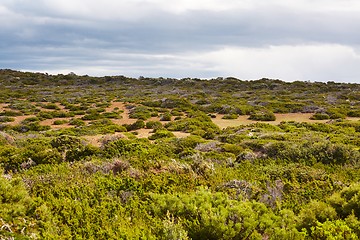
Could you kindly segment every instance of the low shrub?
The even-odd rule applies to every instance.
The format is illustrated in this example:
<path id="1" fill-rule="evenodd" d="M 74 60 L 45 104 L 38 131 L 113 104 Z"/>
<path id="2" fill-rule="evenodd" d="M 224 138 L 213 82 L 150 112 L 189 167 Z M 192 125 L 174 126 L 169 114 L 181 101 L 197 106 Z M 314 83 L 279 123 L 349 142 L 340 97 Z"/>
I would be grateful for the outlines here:
<path id="1" fill-rule="evenodd" d="M 0 116 L 0 123 L 10 122 L 14 122 L 15 120 L 16 119 L 11 117 L 5 116 Z"/>
<path id="2" fill-rule="evenodd" d="M 86 123 L 82 120 L 77 118 L 73 119 L 72 118 L 69 122 L 70 125 L 79 126 L 84 126 L 85 124 Z"/>
<path id="3" fill-rule="evenodd" d="M 273 112 L 267 111 L 254 111 L 256 112 L 252 112 L 249 117 L 250 120 L 263 121 L 275 121 L 276 119 L 276 117 Z"/>
<path id="4" fill-rule="evenodd" d="M 171 114 L 167 112 L 167 113 L 162 114 L 160 117 L 160 121 L 171 121 L 172 114 L 171 116 Z"/>
<path id="5" fill-rule="evenodd" d="M 68 121 L 66 120 L 56 120 L 52 123 L 55 125 L 60 125 L 68 123 Z"/>
<path id="6" fill-rule="evenodd" d="M 236 114 L 227 114 L 223 116 L 222 119 L 237 119 L 238 117 L 238 115 Z"/>
<path id="7" fill-rule="evenodd" d="M 171 132 L 167 130 L 156 130 L 156 132 L 147 138 L 150 140 L 155 140 L 161 138 L 168 138 L 175 137 L 175 135 Z"/>

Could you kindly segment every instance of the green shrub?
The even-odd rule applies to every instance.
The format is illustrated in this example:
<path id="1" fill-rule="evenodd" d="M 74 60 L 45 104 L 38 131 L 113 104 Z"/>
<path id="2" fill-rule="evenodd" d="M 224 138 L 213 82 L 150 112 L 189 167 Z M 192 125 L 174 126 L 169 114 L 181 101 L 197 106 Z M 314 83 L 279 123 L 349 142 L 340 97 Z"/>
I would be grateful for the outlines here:
<path id="1" fill-rule="evenodd" d="M 20 178 L 16 178 L 9 180 L 0 175 L 0 214 L 1 222 L 0 235 L 4 239 L 28 239 L 35 238 L 39 237 L 39 233 L 37 230 L 41 225 L 39 220 L 45 216 L 40 216 L 36 217 L 34 212 L 36 210 L 33 199 L 29 195 L 24 185 L 22 180 Z"/>
<path id="2" fill-rule="evenodd" d="M 60 108 L 54 103 L 46 103 L 48 104 L 43 104 L 42 107 L 46 109 L 60 110 Z"/>
<path id="3" fill-rule="evenodd" d="M 150 121 L 146 122 L 146 128 L 150 129 L 154 129 L 155 130 L 164 128 L 164 127 L 161 122 L 157 121 Z"/>
<path id="4" fill-rule="evenodd" d="M 129 117 L 132 118 L 142 120 L 146 120 L 150 118 L 151 117 L 151 113 L 148 109 L 147 107 L 141 106 L 137 106 L 131 109 L 130 110 Z"/>
<path id="5" fill-rule="evenodd" d="M 70 125 L 80 126 L 84 126 L 85 124 L 86 123 L 82 120 L 77 118 L 73 119 L 72 118 L 69 122 Z"/>
<path id="6" fill-rule="evenodd" d="M 348 225 L 346 221 L 342 220 L 333 220 L 335 221 L 316 222 L 316 224 L 312 227 L 311 232 L 309 235 L 312 239 L 358 239 L 358 236 L 354 230 Z"/>
<path id="7" fill-rule="evenodd" d="M 191 239 L 261 239 L 265 236 L 277 236 L 273 239 L 303 239 L 304 234 L 296 230 L 294 220 L 288 220 L 289 224 L 281 225 L 282 218 L 277 216 L 263 204 L 249 201 L 240 201 L 230 200 L 224 193 L 214 193 L 204 190 L 199 190 L 193 193 L 172 195 L 168 194 L 152 194 L 151 197 L 154 203 L 151 205 L 153 214 L 163 216 L 168 212 L 170 212 Z"/>
<path id="8" fill-rule="evenodd" d="M 57 137 L 50 142 L 51 146 L 61 153 L 64 161 L 71 161 L 69 162 L 80 160 L 85 158 L 86 157 L 91 156 L 97 154 L 98 150 L 96 147 L 89 145 L 85 145 L 83 141 L 79 138 L 71 136 L 63 135 L 58 137 Z"/>
<path id="9" fill-rule="evenodd" d="M 190 113 L 188 114 L 188 118 L 181 119 L 176 121 L 172 121 L 165 124 L 165 128 L 166 128 L 171 131 L 180 131 L 194 133 L 194 131 L 198 135 L 200 135 L 209 139 L 213 138 L 215 136 L 214 133 L 219 131 L 219 127 L 212 122 L 210 118 L 206 114 L 197 112 L 198 113 Z"/>
<path id="10" fill-rule="evenodd" d="M 55 125 L 60 125 L 68 123 L 68 121 L 66 120 L 56 120 L 52 123 Z"/>
<path id="11" fill-rule="evenodd" d="M 5 116 L 0 116 L 0 123 L 9 122 L 14 122 L 15 120 L 16 119 L 11 117 Z"/>
<path id="12" fill-rule="evenodd" d="M 348 110 L 347 116 L 352 117 L 360 117 L 360 110 L 350 110 L 349 112 Z"/>
<path id="13" fill-rule="evenodd" d="M 131 124 L 126 124 L 122 125 L 128 130 L 126 131 L 131 131 L 140 129 L 145 127 L 145 122 L 142 120 L 137 120 L 135 123 Z"/>
<path id="14" fill-rule="evenodd" d="M 236 114 L 227 114 L 223 116 L 222 119 L 237 119 L 238 117 L 238 115 Z"/>
<path id="15" fill-rule="evenodd" d="M 316 113 L 309 119 L 316 120 L 323 120 L 330 119 L 330 116 L 328 114 L 324 113 Z"/>
<path id="16" fill-rule="evenodd" d="M 168 138 L 175 137 L 175 135 L 171 132 L 167 130 L 156 130 L 156 132 L 150 136 L 149 135 L 148 139 L 153 140 L 155 140 L 161 138 Z"/>
<path id="17" fill-rule="evenodd" d="M 90 113 L 92 114 L 87 114 L 80 118 L 83 120 L 97 120 L 102 118 L 102 116 L 98 113 Z"/>
<path id="18" fill-rule="evenodd" d="M 0 116 L 7 116 L 11 117 L 24 115 L 22 113 L 17 111 L 6 110 L 1 112 L 0 111 Z"/>
<path id="19" fill-rule="evenodd" d="M 17 125 L 11 128 L 13 129 L 13 130 L 21 133 L 25 133 L 31 131 L 46 131 L 51 129 L 51 127 L 49 126 L 43 126 L 41 125 L 37 122 L 30 122 L 32 123 Z"/>
<path id="20" fill-rule="evenodd" d="M 167 112 L 167 113 L 162 114 L 160 117 L 160 121 L 171 121 L 172 115 L 171 114 Z"/>
<path id="21" fill-rule="evenodd" d="M 310 232 L 311 228 L 316 226 L 317 222 L 323 223 L 326 221 L 331 220 L 329 221 L 334 220 L 337 218 L 337 214 L 334 208 L 330 206 L 330 205 L 323 202 L 316 201 L 312 201 L 304 207 L 299 214 L 301 223 L 299 227 L 299 229 L 305 228 Z"/>
<path id="22" fill-rule="evenodd" d="M 273 112 L 267 111 L 255 111 L 257 112 L 252 112 L 249 117 L 250 120 L 263 121 L 275 121 L 276 119 L 276 118 Z"/>
<path id="23" fill-rule="evenodd" d="M 119 119 L 120 117 L 119 113 L 115 112 L 104 112 L 106 113 L 102 113 L 101 116 L 105 118 L 108 118 Z"/>
<path id="24" fill-rule="evenodd" d="M 29 117 L 25 119 L 20 123 L 25 124 L 31 123 L 35 122 L 39 122 L 41 120 L 39 118 L 35 117 Z"/>

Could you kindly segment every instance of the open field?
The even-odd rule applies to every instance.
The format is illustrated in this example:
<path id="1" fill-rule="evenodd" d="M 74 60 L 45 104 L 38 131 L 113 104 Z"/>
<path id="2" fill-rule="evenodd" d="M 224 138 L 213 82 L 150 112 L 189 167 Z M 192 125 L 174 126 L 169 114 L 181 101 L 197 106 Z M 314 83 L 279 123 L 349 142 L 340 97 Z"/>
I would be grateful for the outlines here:
<path id="1" fill-rule="evenodd" d="M 276 119 L 275 121 L 265 121 L 265 123 L 276 125 L 284 121 L 306 122 L 309 123 L 325 123 L 330 120 L 314 120 L 310 119 L 313 113 L 291 113 L 281 114 L 275 113 Z M 250 120 L 248 115 L 242 115 L 235 119 L 223 119 L 224 114 L 217 114 L 215 118 L 212 119 L 213 122 L 221 128 L 232 127 L 242 125 L 246 125 L 263 121 Z M 112 101 L 110 106 L 106 108 L 106 112 L 110 112 L 116 109 L 123 111 L 121 114 L 121 118 L 117 119 L 111 119 L 112 122 L 119 125 L 126 124 L 132 124 L 137 121 L 135 119 L 129 118 L 129 109 L 126 108 L 126 103 L 116 101 Z M 67 117 L 65 118 L 56 118 L 44 120 L 39 123 L 45 126 L 50 126 L 54 129 L 58 129 L 71 127 L 69 124 L 53 125 L 53 122 L 57 120 L 70 120 L 73 118 Z M 27 115 L 25 116 L 18 116 L 14 117 L 15 121 L 8 124 L 12 125 L 16 125 L 22 123 L 20 122 L 26 119 L 26 118 L 35 117 L 35 115 Z M 360 120 L 360 117 L 347 117 L 346 120 L 355 121 Z M 60 103 L 56 103 L 61 110 L 68 111 Z M 148 121 L 159 121 L 159 117 L 151 117 Z M 6 104 L 1 104 L 0 107 L 1 110 L 7 110 Z M 48 109 L 40 109 L 43 111 L 55 111 Z M 81 119 L 82 115 L 76 117 Z M 143 137 L 143 134 L 138 135 Z M 171 118 L 174 120 L 174 117 Z"/>
<path id="2" fill-rule="evenodd" d="M 360 84 L 295 82 L 291 83 L 267 79 L 245 81 L 233 78 L 220 78 L 209 80 L 194 79 L 144 78 L 135 79 L 122 76 L 97 77 L 70 75 L 56 75 L 0 70 L 0 125 L 0 239 L 179 239 L 183 240 L 222 239 L 271 239 L 360 239 L 360 217 L 359 208 L 360 184 Z"/>

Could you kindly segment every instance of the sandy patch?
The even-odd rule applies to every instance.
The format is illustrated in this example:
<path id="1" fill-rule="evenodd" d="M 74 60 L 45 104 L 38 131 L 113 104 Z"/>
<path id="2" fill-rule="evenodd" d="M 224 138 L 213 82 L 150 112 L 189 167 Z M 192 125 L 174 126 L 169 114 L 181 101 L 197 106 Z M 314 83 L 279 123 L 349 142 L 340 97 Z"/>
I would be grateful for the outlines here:
<path id="1" fill-rule="evenodd" d="M 129 116 L 129 109 L 126 108 L 126 104 L 122 102 L 116 102 L 112 101 L 110 107 L 106 108 L 106 112 L 110 112 L 114 111 L 115 108 L 119 108 L 117 109 L 125 111 L 119 115 L 123 118 L 119 119 L 111 119 L 112 122 L 119 125 L 126 124 L 131 124 L 137 121 L 137 119 L 130 119 Z"/>
<path id="2" fill-rule="evenodd" d="M 183 138 L 187 137 L 191 135 L 190 133 L 180 132 L 172 132 L 175 136 L 177 138 Z"/>
<path id="3" fill-rule="evenodd" d="M 81 137 L 83 138 L 90 144 L 94 146 L 101 147 L 103 143 L 103 141 L 107 139 L 109 140 L 113 139 L 114 140 L 118 138 L 126 138 L 126 136 L 122 133 L 114 133 L 116 134 L 112 134 L 102 135 L 101 134 L 90 136 L 85 136 Z"/>
<path id="4" fill-rule="evenodd" d="M 15 121 L 7 123 L 11 126 L 19 125 L 23 120 L 24 120 L 31 117 L 37 117 L 34 115 L 27 115 L 23 116 L 19 116 L 11 117 L 15 119 Z"/>
<path id="5" fill-rule="evenodd" d="M 53 129 L 61 129 L 75 127 L 71 125 L 68 125 L 68 123 L 66 123 L 59 125 L 53 125 L 54 121 L 59 120 L 63 120 L 70 121 L 71 118 L 54 118 L 52 119 L 47 119 L 40 122 L 40 125 L 46 126 L 50 126 Z"/>
<path id="6" fill-rule="evenodd" d="M 153 134 L 151 132 L 154 130 L 152 129 L 139 129 L 135 131 L 139 134 L 135 135 L 138 138 L 147 138 Z"/>
<path id="7" fill-rule="evenodd" d="M 8 104 L 0 103 L 0 111 L 6 110 L 4 109 L 7 108 Z"/>
<path id="8" fill-rule="evenodd" d="M 258 122 L 268 123 L 274 125 L 276 125 L 283 121 L 293 121 L 300 122 L 317 123 L 315 122 L 321 123 L 325 123 L 330 120 L 311 120 L 310 117 L 314 114 L 312 113 L 288 113 L 284 114 L 275 114 L 277 120 L 273 121 L 258 121 L 248 120 L 249 116 L 247 115 L 240 116 L 236 119 L 223 119 L 221 118 L 225 115 L 221 114 L 219 114 L 214 118 L 212 119 L 213 123 L 214 123 L 220 127 L 220 128 L 233 127 L 241 125 L 247 125 Z M 346 119 L 355 121 L 360 119 L 360 118 L 348 118 Z"/>
<path id="9" fill-rule="evenodd" d="M 126 108 L 124 103 L 122 102 L 120 102 L 112 101 L 109 107 L 105 108 L 106 112 L 111 112 L 115 110 L 115 108 L 118 108 L 120 110 L 125 110 Z"/>
<path id="10" fill-rule="evenodd" d="M 360 121 L 360 117 L 348 117 L 345 119 L 352 121 Z"/>

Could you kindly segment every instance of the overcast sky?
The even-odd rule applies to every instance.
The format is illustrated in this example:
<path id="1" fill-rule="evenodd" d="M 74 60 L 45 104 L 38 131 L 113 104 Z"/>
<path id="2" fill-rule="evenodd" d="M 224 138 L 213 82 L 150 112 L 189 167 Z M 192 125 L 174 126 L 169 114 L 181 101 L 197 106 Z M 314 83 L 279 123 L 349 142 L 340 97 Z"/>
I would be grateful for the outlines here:
<path id="1" fill-rule="evenodd" d="M 0 68 L 46 72 L 55 74 L 72 72 L 96 76 L 115 75 L 182 78 L 187 77 L 209 78 L 221 76 L 232 76 L 242 79 L 258 79 L 263 77 L 293 81 L 297 80 L 351 82 L 360 82 L 360 1 L 356 0 L 181 0 L 174 1 L 162 0 L 0 0 Z"/>

